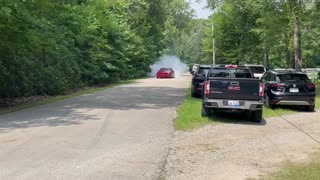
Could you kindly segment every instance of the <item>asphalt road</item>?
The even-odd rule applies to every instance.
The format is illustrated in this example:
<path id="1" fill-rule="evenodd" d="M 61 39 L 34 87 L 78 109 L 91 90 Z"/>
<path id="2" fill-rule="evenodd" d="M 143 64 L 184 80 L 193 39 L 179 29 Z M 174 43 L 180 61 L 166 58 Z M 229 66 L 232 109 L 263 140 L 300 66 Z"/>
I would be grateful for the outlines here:
<path id="1" fill-rule="evenodd" d="M 158 179 L 163 170 L 168 152 L 169 145 L 174 130 L 173 125 L 176 109 L 182 100 L 190 81 L 189 76 L 175 79 L 148 79 L 140 80 L 135 83 L 105 90 L 94 94 L 84 95 L 9 114 L 0 115 L 0 179 L 110 179 Z"/>

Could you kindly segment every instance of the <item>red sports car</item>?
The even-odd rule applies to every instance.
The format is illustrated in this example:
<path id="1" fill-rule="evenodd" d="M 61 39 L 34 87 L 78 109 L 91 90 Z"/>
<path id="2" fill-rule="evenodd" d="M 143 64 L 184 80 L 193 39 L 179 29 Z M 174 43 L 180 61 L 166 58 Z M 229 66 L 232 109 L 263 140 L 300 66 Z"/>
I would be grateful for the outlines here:
<path id="1" fill-rule="evenodd" d="M 173 78 L 175 77 L 175 73 L 173 69 L 171 68 L 162 68 L 156 73 L 156 77 L 159 78 Z"/>

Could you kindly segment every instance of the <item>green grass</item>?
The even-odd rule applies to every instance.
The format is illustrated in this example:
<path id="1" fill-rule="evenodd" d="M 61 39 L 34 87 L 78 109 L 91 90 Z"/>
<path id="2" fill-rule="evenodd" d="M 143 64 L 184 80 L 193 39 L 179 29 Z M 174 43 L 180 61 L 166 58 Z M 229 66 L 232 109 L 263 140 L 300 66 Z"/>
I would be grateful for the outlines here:
<path id="1" fill-rule="evenodd" d="M 201 117 L 201 99 L 193 98 L 191 96 L 190 88 L 189 88 L 184 100 L 180 107 L 178 108 L 177 112 L 177 116 L 175 124 L 176 129 L 181 130 L 191 129 L 194 128 L 211 123 L 212 121 L 208 120 L 210 119 L 206 117 Z"/>
<path id="2" fill-rule="evenodd" d="M 265 118 L 267 118 L 279 116 L 291 114 L 297 113 L 298 111 L 290 109 L 280 108 L 272 109 L 264 107 L 263 110 L 263 118 L 267 119 Z"/>
<path id="3" fill-rule="evenodd" d="M 246 119 L 240 119 L 236 117 L 223 114 L 227 117 L 218 117 L 214 116 L 209 118 L 205 117 L 201 117 L 201 103 L 202 103 L 200 98 L 193 98 L 191 97 L 190 88 L 189 88 L 184 100 L 180 107 L 178 108 L 177 113 L 177 118 L 175 124 L 176 129 L 179 130 L 187 130 L 203 126 L 211 123 L 232 122 L 238 121 L 239 122 Z M 301 111 L 292 109 L 278 108 L 274 109 L 266 108 L 264 106 L 263 113 L 263 118 L 267 118 L 296 113 Z M 317 92 L 316 105 L 316 109 L 320 109 L 320 87 L 318 84 Z"/>
<path id="4" fill-rule="evenodd" d="M 320 157 L 318 156 L 312 158 L 314 159 L 311 163 L 305 164 L 291 164 L 287 165 L 280 171 L 273 174 L 272 174 L 266 178 L 262 178 L 268 180 L 319 180 L 320 178 Z"/>
<path id="5" fill-rule="evenodd" d="M 90 87 L 84 90 L 80 90 L 77 92 L 69 94 L 64 95 L 52 96 L 42 99 L 32 102 L 23 103 L 15 106 L 10 107 L 0 108 L 0 115 L 21 110 L 38 106 L 45 104 L 54 102 L 65 99 L 82 95 L 86 94 L 90 94 L 103 90 L 124 84 L 135 82 L 137 79 L 133 80 L 129 80 L 121 81 L 117 83 L 100 87 Z"/>

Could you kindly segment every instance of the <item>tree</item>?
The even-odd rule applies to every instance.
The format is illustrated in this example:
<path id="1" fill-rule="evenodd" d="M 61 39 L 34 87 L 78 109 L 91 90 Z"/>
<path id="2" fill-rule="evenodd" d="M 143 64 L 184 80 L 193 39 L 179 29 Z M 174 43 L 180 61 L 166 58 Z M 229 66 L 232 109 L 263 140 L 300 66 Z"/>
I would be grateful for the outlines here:
<path id="1" fill-rule="evenodd" d="M 297 70 L 301 70 L 302 66 L 307 67 L 313 67 L 317 64 L 319 57 L 317 50 L 319 47 L 319 41 L 315 35 L 319 30 L 319 26 L 316 26 L 319 5 L 319 1 L 285 0 L 238 0 L 234 1 L 228 0 L 208 0 L 208 6 L 216 10 L 211 19 L 215 26 L 216 43 L 218 51 L 217 52 L 218 59 L 226 57 L 220 62 L 236 62 L 236 58 L 241 62 L 248 62 L 261 63 L 260 59 L 264 58 L 265 65 L 273 67 L 292 67 Z M 208 44 L 204 44 L 204 49 L 208 49 Z M 209 41 L 210 37 L 208 35 L 205 41 Z M 240 43 L 236 43 L 238 38 Z M 231 7 L 232 11 L 228 11 Z M 313 43 L 309 43 L 311 39 Z"/>
<path id="2" fill-rule="evenodd" d="M 51 95 L 60 94 L 84 86 L 112 83 L 119 80 L 144 76 L 150 71 L 149 67 L 163 51 L 167 44 L 166 37 L 174 37 L 170 34 L 177 34 L 180 32 L 166 30 L 169 17 L 168 9 L 172 12 L 180 12 L 182 8 L 171 5 L 167 8 L 168 0 L 121 0 L 113 1 L 97 0 L 93 1 L 85 0 L 64 0 L 60 1 L 54 0 L 31 1 L 11 0 L 0 0 L 0 84 L 0 98 L 6 98 L 37 95 Z M 176 27 L 181 28 L 185 25 L 181 21 Z M 183 18 L 178 13 L 176 18 Z M 175 19 L 174 23 L 179 22 Z"/>

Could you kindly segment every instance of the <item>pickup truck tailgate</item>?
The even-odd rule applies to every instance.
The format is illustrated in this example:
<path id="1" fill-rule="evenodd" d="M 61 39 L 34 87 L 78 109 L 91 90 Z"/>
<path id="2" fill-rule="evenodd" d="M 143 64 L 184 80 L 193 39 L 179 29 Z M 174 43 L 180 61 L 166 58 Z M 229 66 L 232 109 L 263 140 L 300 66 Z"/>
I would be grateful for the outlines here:
<path id="1" fill-rule="evenodd" d="M 245 79 L 233 78 L 235 79 L 230 78 L 226 79 L 227 78 L 214 78 L 207 81 L 210 83 L 210 88 L 209 93 L 206 98 L 213 99 L 222 99 L 243 100 L 248 100 L 257 101 L 261 99 L 259 96 L 260 80 L 256 79 Z"/>

